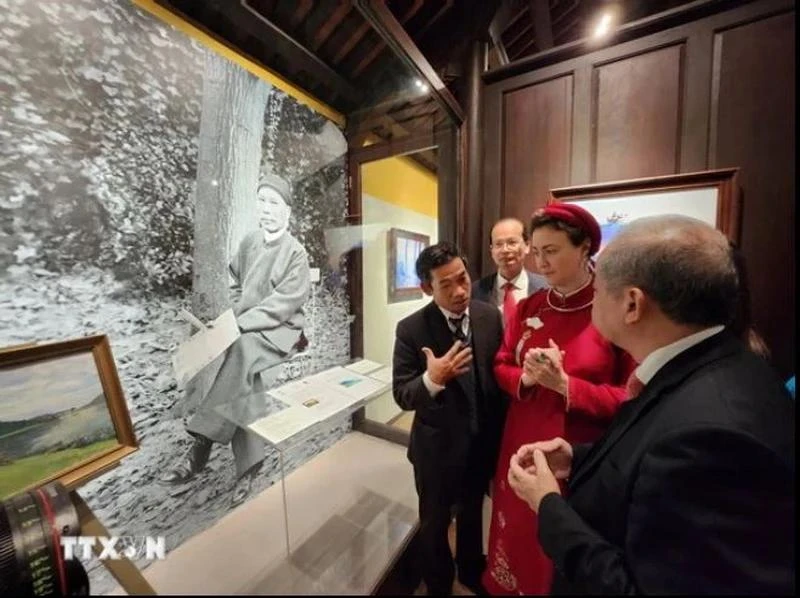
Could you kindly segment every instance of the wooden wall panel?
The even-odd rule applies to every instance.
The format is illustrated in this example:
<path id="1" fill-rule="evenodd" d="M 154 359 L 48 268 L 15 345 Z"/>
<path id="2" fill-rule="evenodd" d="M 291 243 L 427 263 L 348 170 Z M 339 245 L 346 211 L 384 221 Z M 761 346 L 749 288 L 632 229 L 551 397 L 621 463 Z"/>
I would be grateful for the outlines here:
<path id="1" fill-rule="evenodd" d="M 503 139 L 502 195 L 500 203 L 500 217 L 517 217 L 527 223 L 533 210 L 545 204 L 550 189 L 567 184 L 569 180 L 572 124 L 572 103 L 573 77 L 568 75 L 528 86 L 505 94 L 503 104 L 504 123 Z"/>
<path id="2" fill-rule="evenodd" d="M 713 167 L 739 166 L 743 198 L 742 249 L 747 263 L 755 324 L 772 349 L 775 363 L 784 374 L 794 371 L 795 365 L 795 166 L 795 14 L 791 12 L 745 24 L 717 33 L 714 39 L 714 52 L 710 162 Z"/>
<path id="3" fill-rule="evenodd" d="M 681 124 L 683 44 L 672 46 L 625 58 L 595 67 L 593 91 L 593 165 L 592 181 L 610 181 L 674 173 L 678 172 L 680 143 L 679 134 Z"/>
<path id="4" fill-rule="evenodd" d="M 756 0 L 673 25 L 646 36 L 558 60 L 550 59 L 556 54 L 543 52 L 526 72 L 517 70 L 505 78 L 494 77 L 484 90 L 484 132 L 485 138 L 482 229 L 487 230 L 495 218 L 506 214 L 525 216 L 544 201 L 548 188 L 724 167 L 739 167 L 743 199 L 741 233 L 743 250 L 748 266 L 755 324 L 773 350 L 773 362 L 784 375 L 795 370 L 795 74 L 794 41 L 795 3 L 791 0 Z M 709 0 L 708 7 L 723 7 Z M 484 253 L 484 268 L 491 267 Z"/>

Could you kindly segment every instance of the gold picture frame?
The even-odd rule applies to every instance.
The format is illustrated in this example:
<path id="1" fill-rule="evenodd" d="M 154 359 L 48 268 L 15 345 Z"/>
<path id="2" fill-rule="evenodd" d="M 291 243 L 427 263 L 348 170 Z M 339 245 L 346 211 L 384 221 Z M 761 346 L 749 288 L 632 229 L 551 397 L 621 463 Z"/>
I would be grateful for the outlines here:
<path id="1" fill-rule="evenodd" d="M 72 490 L 115 467 L 122 458 L 139 449 L 107 336 L 97 335 L 60 342 L 18 345 L 0 350 L 0 500 L 55 480 Z"/>

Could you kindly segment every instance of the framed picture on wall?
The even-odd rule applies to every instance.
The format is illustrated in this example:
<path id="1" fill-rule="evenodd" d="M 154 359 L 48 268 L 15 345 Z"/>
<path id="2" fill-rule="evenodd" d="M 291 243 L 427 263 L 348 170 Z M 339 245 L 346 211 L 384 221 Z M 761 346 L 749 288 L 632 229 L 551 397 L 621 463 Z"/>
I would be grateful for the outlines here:
<path id="1" fill-rule="evenodd" d="M 416 260 L 422 250 L 430 244 L 430 236 L 399 229 L 393 228 L 388 231 L 387 238 L 387 275 L 388 299 L 389 303 L 420 299 L 423 295 L 416 273 Z"/>
<path id="2" fill-rule="evenodd" d="M 68 489 L 72 489 L 115 466 L 125 456 L 136 451 L 138 447 L 107 337 L 99 335 L 69 341 L 35 345 L 21 345 L 0 351 L 0 500 L 57 479 Z"/>
<path id="3" fill-rule="evenodd" d="M 696 218 L 714 226 L 735 242 L 739 243 L 741 201 L 737 181 L 738 167 L 718 170 L 617 181 L 555 189 L 551 190 L 548 203 L 559 202 L 574 202 L 587 209 L 597 220 L 601 227 L 602 235 L 601 250 L 628 223 L 637 218 L 665 214 L 680 214 Z"/>

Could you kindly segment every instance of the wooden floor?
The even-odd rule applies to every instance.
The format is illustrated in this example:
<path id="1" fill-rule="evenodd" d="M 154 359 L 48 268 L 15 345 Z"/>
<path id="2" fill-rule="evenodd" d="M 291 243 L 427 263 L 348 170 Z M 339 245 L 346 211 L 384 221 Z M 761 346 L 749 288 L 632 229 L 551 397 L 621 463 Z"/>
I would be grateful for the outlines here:
<path id="1" fill-rule="evenodd" d="M 411 431 L 411 426 L 413 422 L 415 412 L 411 411 L 404 411 L 391 421 L 390 425 L 400 428 L 407 431 Z"/>

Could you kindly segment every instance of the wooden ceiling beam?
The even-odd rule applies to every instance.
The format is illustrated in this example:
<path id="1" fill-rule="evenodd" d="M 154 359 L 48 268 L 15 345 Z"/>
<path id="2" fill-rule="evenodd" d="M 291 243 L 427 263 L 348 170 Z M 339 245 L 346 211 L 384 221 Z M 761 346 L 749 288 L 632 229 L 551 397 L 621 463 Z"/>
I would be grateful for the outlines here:
<path id="1" fill-rule="evenodd" d="M 402 24 L 406 24 L 419 10 L 423 6 L 424 0 L 414 0 L 413 4 L 409 8 L 399 19 Z"/>
<path id="2" fill-rule="evenodd" d="M 510 18 L 506 23 L 502 33 L 504 33 L 516 24 L 518 20 L 524 16 L 527 12 L 526 7 L 519 7 L 518 9 Z"/>
<path id="3" fill-rule="evenodd" d="M 292 15 L 290 21 L 290 25 L 292 29 L 296 29 L 306 18 L 313 7 L 314 4 L 313 0 L 298 0 L 296 9 Z"/>
<path id="4" fill-rule="evenodd" d="M 428 22 L 415 33 L 417 45 L 422 38 L 439 19 L 452 8 L 454 0 L 446 0 L 440 8 Z"/>
<path id="5" fill-rule="evenodd" d="M 315 80 L 349 102 L 358 103 L 364 95 L 310 50 L 259 12 L 245 0 L 240 0 L 240 4 L 250 14 L 257 18 L 247 18 L 245 13 L 233 10 L 223 13 L 216 13 L 215 18 L 230 19 L 234 25 L 274 47 L 275 51 L 282 55 L 295 71 L 304 70 Z"/>
<path id="6" fill-rule="evenodd" d="M 380 110 L 372 111 L 359 118 L 352 115 L 348 123 L 348 131 L 354 135 L 366 131 L 371 130 L 385 122 L 389 119 L 394 122 L 401 123 L 434 112 L 440 112 L 439 104 L 431 99 L 421 103 L 412 104 L 392 111 Z"/>
<path id="7" fill-rule="evenodd" d="M 406 64 L 411 72 L 417 72 L 429 86 L 431 91 L 441 102 L 442 107 L 450 114 L 455 123 L 461 124 L 465 118 L 463 110 L 455 98 L 439 76 L 429 61 L 382 0 L 354 0 L 355 5 L 364 17 L 375 27 L 376 31 L 395 52 L 402 62 Z M 483 27 L 488 27 L 488 17 Z"/>
<path id="8" fill-rule="evenodd" d="M 548 0 L 530 0 L 530 12 L 534 27 L 535 35 L 538 49 L 542 51 L 553 47 L 554 43 L 553 27 L 552 26 L 550 9 Z"/>
<path id="9" fill-rule="evenodd" d="M 353 77 L 355 78 L 366 69 L 385 48 L 385 43 L 381 38 L 377 43 L 365 56 L 357 65 L 353 72 Z M 423 5 L 423 0 L 415 0 L 411 7 L 401 17 L 400 21 L 403 25 L 414 16 Z M 437 14 L 426 26 L 435 21 L 452 2 L 452 0 L 449 0 L 441 10 Z"/>
<path id="10" fill-rule="evenodd" d="M 332 60 L 333 64 L 337 64 L 346 56 L 350 53 L 357 44 L 371 28 L 369 23 L 365 21 L 359 26 L 347 40 L 337 51 Z"/>
<path id="11" fill-rule="evenodd" d="M 422 133 L 417 133 L 396 139 L 389 140 L 385 142 L 357 148 L 351 148 L 350 154 L 352 160 L 359 162 L 365 162 L 383 159 L 388 157 L 413 154 L 423 151 L 432 149 L 437 147 L 437 141 L 433 130 Z"/>
<path id="12" fill-rule="evenodd" d="M 536 45 L 536 38 L 532 37 L 526 41 L 523 40 L 524 43 L 519 46 L 510 56 L 511 60 L 515 60 L 525 55 L 528 49 Z"/>
<path id="13" fill-rule="evenodd" d="M 559 24 L 562 20 L 580 6 L 582 0 L 573 0 L 571 4 L 557 15 L 552 17 L 552 23 L 554 26 Z"/>
<path id="14" fill-rule="evenodd" d="M 503 0 L 493 17 L 489 25 L 488 32 L 497 53 L 500 64 L 508 64 L 509 58 L 504 44 L 502 38 L 502 33 L 507 27 L 507 25 L 518 9 L 518 0 Z"/>
<path id="15" fill-rule="evenodd" d="M 511 54 L 511 48 L 517 43 L 531 30 L 533 26 L 533 22 L 528 22 L 510 39 L 504 44 L 507 49 Z"/>
<path id="16" fill-rule="evenodd" d="M 315 34 L 312 43 L 312 49 L 316 52 L 345 18 L 352 8 L 352 3 L 348 0 L 339 0 L 338 4 Z"/>

